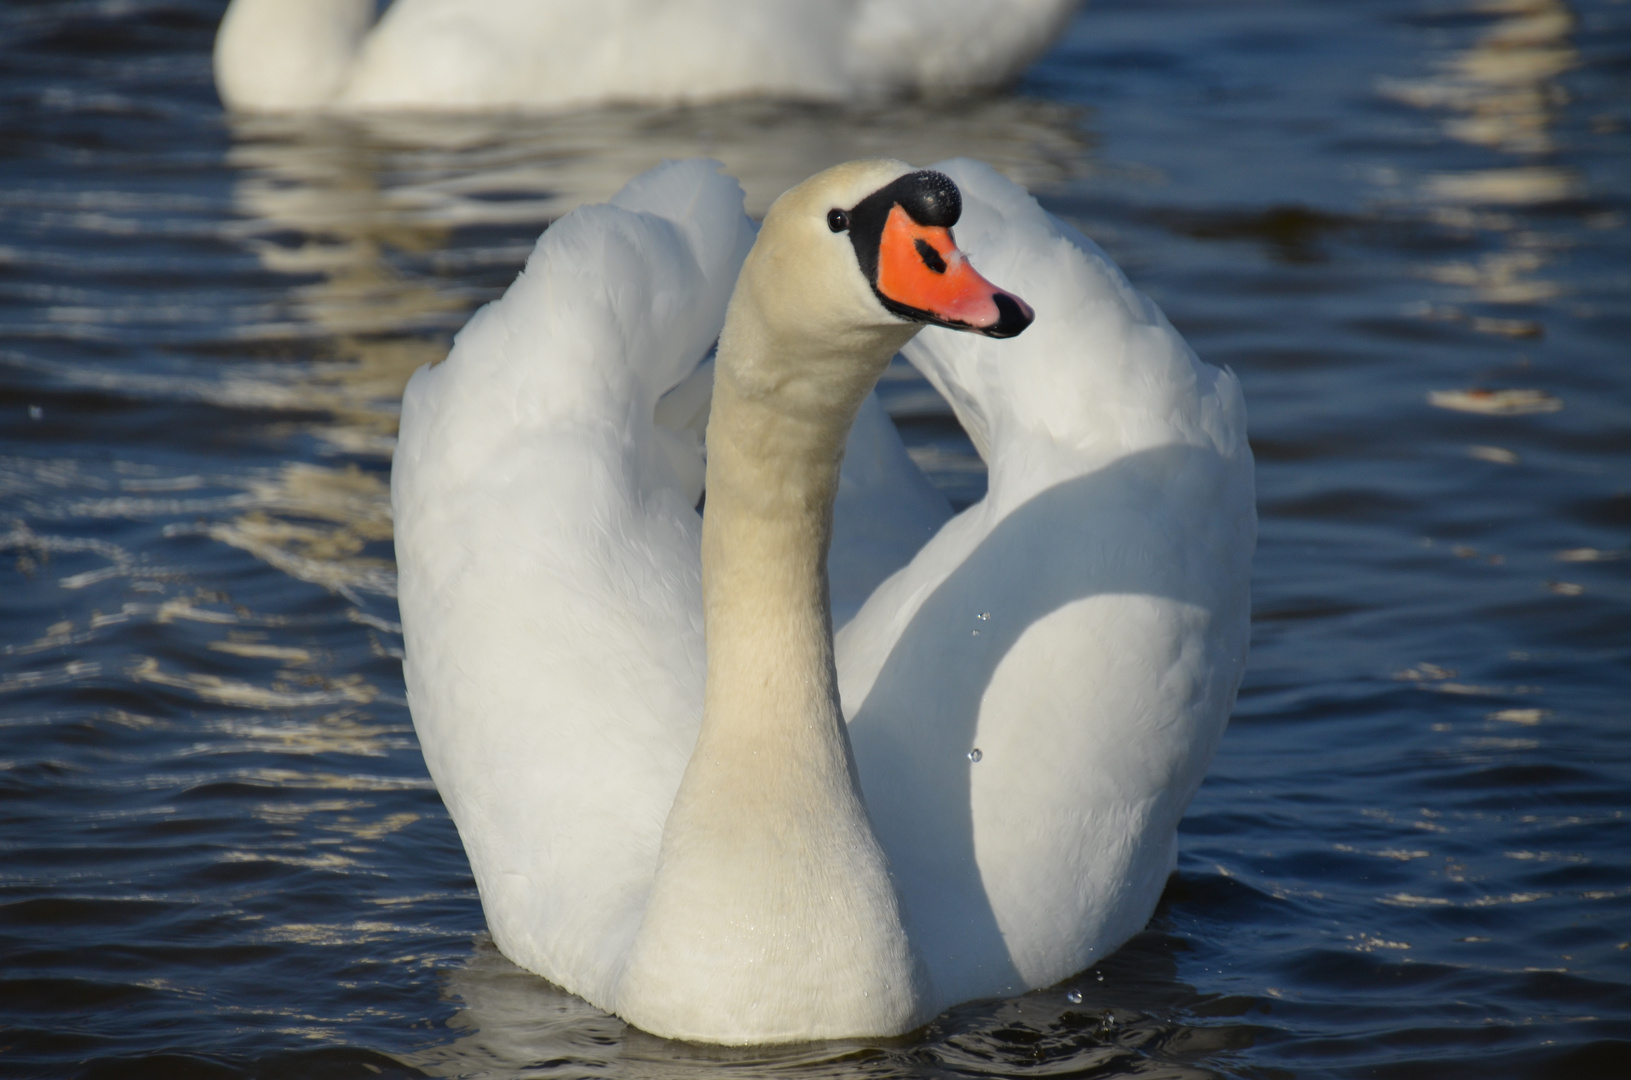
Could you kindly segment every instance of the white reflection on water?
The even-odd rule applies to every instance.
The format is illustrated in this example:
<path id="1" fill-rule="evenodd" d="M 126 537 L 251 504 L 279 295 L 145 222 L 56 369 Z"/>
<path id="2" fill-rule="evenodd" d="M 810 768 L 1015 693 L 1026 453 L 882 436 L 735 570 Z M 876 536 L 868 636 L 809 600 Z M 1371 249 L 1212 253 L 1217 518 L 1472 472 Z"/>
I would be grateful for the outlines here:
<path id="1" fill-rule="evenodd" d="M 1456 308 L 1423 310 L 1424 317 L 1463 320 L 1476 332 L 1513 339 L 1542 338 L 1545 324 L 1533 314 L 1566 292 L 1565 286 L 1544 272 L 1574 242 L 1560 231 L 1537 228 L 1530 217 L 1520 224 L 1515 209 L 1575 200 L 1584 194 L 1579 176 L 1551 160 L 1557 148 L 1553 133 L 1568 96 L 1558 79 L 1582 61 L 1571 39 L 1577 20 L 1564 0 L 1471 0 L 1461 10 L 1492 17 L 1466 48 L 1439 57 L 1433 75 L 1420 80 L 1382 80 L 1382 94 L 1438 115 L 1442 132 L 1451 139 L 1488 148 L 1517 162 L 1427 175 L 1418 186 L 1418 195 L 1433 223 L 1454 233 L 1489 236 L 1496 243 L 1476 258 L 1440 260 L 1418 269 L 1427 280 L 1458 288 L 1467 301 L 1504 307 L 1525 317 L 1467 316 Z M 1474 388 L 1431 391 L 1427 401 L 1438 408 L 1497 416 L 1517 416 L 1561 410 L 1565 402 L 1545 391 L 1532 388 Z M 1471 447 L 1474 458 L 1515 465 L 1518 456 L 1501 447 Z"/>
<path id="2" fill-rule="evenodd" d="M 232 118 L 236 143 L 229 161 L 246 172 L 238 188 L 239 209 L 252 219 L 313 234 L 332 229 L 335 244 L 366 230 L 444 229 L 472 225 L 543 223 L 586 201 L 606 199 L 633 176 L 666 159 L 705 156 L 719 159 L 744 187 L 749 212 L 760 217 L 780 192 L 829 165 L 854 158 L 891 156 L 919 164 L 957 155 L 980 157 L 1027 186 L 1048 185 L 1081 173 L 1089 144 L 1079 109 L 1053 102 L 1002 96 L 946 104 L 904 103 L 852 108 L 746 101 L 679 109 L 620 107 L 540 117 L 519 115 L 458 117 L 384 115 L 344 121 L 303 118 Z M 317 249 L 303 265 L 312 270 L 331 258 Z"/>
<path id="3" fill-rule="evenodd" d="M 1557 147 L 1553 133 L 1568 95 L 1558 78 L 1582 62 L 1571 40 L 1577 20 L 1564 0 L 1473 0 L 1458 9 L 1492 18 L 1467 47 L 1439 57 L 1430 76 L 1414 80 L 1382 79 L 1379 88 L 1384 96 L 1438 114 L 1442 133 L 1456 141 L 1483 146 L 1520 160 L 1510 164 L 1431 174 L 1421 179 L 1417 190 L 1435 223 L 1450 230 L 1504 235 L 1503 250 L 1488 251 L 1475 261 L 1453 260 L 1425 266 L 1421 272 L 1432 281 L 1462 287 L 1468 300 L 1503 305 L 1536 305 L 1562 295 L 1564 286 L 1540 273 L 1568 243 L 1565 238 L 1519 227 L 1516 219 L 1496 208 L 1517 208 L 1576 199 L 1584 192 L 1579 175 L 1548 160 Z M 1505 336 L 1539 336 L 1539 323 L 1485 319 L 1473 325 L 1478 331 Z"/>
<path id="4" fill-rule="evenodd" d="M 280 673 L 270 687 L 201 673 L 166 671 L 154 657 L 135 656 L 128 674 L 133 681 L 189 691 L 206 702 L 237 707 L 283 711 L 347 703 L 368 704 L 378 696 L 378 690 L 355 675 L 327 678 L 307 675 L 296 681 Z"/>
<path id="5" fill-rule="evenodd" d="M 1439 60 L 1434 76 L 1419 80 L 1384 80 L 1382 90 L 1391 97 L 1421 108 L 1448 111 L 1443 124 L 1445 133 L 1456 140 L 1512 153 L 1543 154 L 1557 149 L 1552 132 L 1558 110 L 1569 100 L 1556 78 L 1581 63 L 1570 39 L 1577 20 L 1564 0 L 1474 0 L 1464 10 L 1496 16 L 1478 36 L 1472 47 Z M 1550 190 L 1553 182 L 1531 173 L 1537 191 Z M 1509 190 L 1510 196 L 1520 196 L 1523 185 L 1516 182 Z"/>
<path id="6" fill-rule="evenodd" d="M 387 483 L 380 477 L 351 466 L 332 468 L 293 461 L 272 477 L 251 482 L 255 508 L 228 521 L 210 524 L 205 531 L 214 539 L 247 552 L 293 578 L 325 587 L 361 606 L 360 593 L 395 596 L 395 572 L 392 560 L 363 553 L 369 541 L 388 542 L 392 537 Z"/>

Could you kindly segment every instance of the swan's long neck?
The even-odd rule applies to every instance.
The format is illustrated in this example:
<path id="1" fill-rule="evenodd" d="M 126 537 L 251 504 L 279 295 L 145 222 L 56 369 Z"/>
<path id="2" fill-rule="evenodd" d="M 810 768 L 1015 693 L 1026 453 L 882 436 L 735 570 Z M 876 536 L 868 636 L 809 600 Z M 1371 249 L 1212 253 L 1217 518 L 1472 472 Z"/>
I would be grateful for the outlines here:
<path id="1" fill-rule="evenodd" d="M 709 437 L 708 500 L 703 529 L 703 577 L 709 675 L 703 724 L 713 737 L 737 741 L 805 739 L 838 758 L 848 753 L 843 730 L 833 712 L 833 666 L 825 565 L 844 433 L 827 417 L 792 414 L 778 401 L 753 393 L 723 361 L 717 373 Z"/>
<path id="2" fill-rule="evenodd" d="M 702 731 L 667 823 L 653 893 L 619 993 L 618 1012 L 657 1034 L 729 1042 L 757 1042 L 904 1031 L 915 1021 L 920 992 L 892 886 L 860 796 L 836 689 L 825 566 L 842 447 L 860 402 L 913 327 L 874 328 L 832 343 L 775 334 L 759 308 L 751 255 L 721 337 L 708 439 L 709 455 L 702 555 L 708 670 Z"/>
<path id="3" fill-rule="evenodd" d="M 348 80 L 356 53 L 374 20 L 375 0 L 232 0 L 217 34 L 214 52 L 216 84 L 224 103 L 233 110 L 256 112 L 287 112 L 319 108 L 334 100 Z"/>

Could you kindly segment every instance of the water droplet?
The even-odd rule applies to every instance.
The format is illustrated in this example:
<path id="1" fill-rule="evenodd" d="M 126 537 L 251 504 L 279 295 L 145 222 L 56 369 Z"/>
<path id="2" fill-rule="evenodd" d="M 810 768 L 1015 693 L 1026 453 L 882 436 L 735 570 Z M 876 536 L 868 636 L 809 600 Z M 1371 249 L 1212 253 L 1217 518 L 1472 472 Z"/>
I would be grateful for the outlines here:
<path id="1" fill-rule="evenodd" d="M 1104 976 L 1102 972 L 1097 974 L 1097 981 L 1102 983 L 1104 980 Z"/>
<path id="2" fill-rule="evenodd" d="M 971 631 L 971 636 L 979 636 L 979 630 L 975 630 Z"/>
<path id="3" fill-rule="evenodd" d="M 1068 1002 L 1072 1004 L 1081 1004 L 1084 998 L 1082 991 L 1073 989 L 1067 993 L 1066 997 Z"/>
<path id="4" fill-rule="evenodd" d="M 1111 1011 L 1107 1010 L 1101 1015 L 1101 1026 L 1107 1030 L 1115 1028 L 1117 1024 L 1117 1020 Z"/>
<path id="5" fill-rule="evenodd" d="M 967 755 L 967 759 L 972 763 L 977 763 L 982 759 L 983 755 L 982 751 L 978 748 L 972 748 Z"/>
<path id="6" fill-rule="evenodd" d="M 37 405 L 30 405 L 28 408 L 29 417 L 33 420 L 42 420 L 44 413 L 43 407 Z"/>
<path id="7" fill-rule="evenodd" d="M 981 621 L 988 621 L 990 617 L 990 612 L 982 612 L 977 615 L 976 618 Z"/>

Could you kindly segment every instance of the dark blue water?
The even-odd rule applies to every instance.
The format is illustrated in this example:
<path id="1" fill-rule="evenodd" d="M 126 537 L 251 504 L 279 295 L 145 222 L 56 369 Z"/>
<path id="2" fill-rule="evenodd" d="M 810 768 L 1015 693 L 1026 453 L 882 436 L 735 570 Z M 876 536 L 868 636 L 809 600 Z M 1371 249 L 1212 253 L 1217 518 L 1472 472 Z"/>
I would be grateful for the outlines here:
<path id="1" fill-rule="evenodd" d="M 0 1 L 0 1075 L 26 1077 L 722 1076 L 1631 1077 L 1631 6 L 1611 0 L 1195 0 L 1094 2 L 1012 96 L 851 110 L 748 104 L 671 113 L 626 109 L 555 118 L 343 123 L 229 123 L 214 100 L 207 58 L 221 3 L 204 0 Z M 1253 655 L 1232 728 L 1183 828 L 1180 866 L 1148 931 L 1099 967 L 1045 992 L 964 1007 L 904 1039 L 742 1052 L 679 1046 L 643 1035 L 512 967 L 490 947 L 460 844 L 423 769 L 402 695 L 386 486 L 400 385 L 513 276 L 542 225 L 662 157 L 718 155 L 745 181 L 753 208 L 828 162 L 884 152 L 922 163 L 959 153 L 991 159 L 1100 241 L 1211 361 L 1235 368 L 1247 390 L 1262 504 Z M 960 503 L 984 490 L 977 457 L 927 385 L 897 370 L 885 394 L 915 453 Z"/>

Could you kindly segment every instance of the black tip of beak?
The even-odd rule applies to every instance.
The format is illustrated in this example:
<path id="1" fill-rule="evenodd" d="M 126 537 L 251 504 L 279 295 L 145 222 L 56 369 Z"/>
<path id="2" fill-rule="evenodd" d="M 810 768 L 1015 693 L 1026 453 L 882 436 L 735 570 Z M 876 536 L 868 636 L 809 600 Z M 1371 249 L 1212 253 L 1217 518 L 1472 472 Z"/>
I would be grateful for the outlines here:
<path id="1" fill-rule="evenodd" d="M 1029 306 L 1019 299 L 1008 294 L 998 292 L 992 298 L 999 312 L 999 318 L 995 323 L 987 327 L 981 328 L 979 332 L 989 337 L 1002 339 L 1015 337 L 1025 330 L 1034 320 L 1036 314 Z"/>

